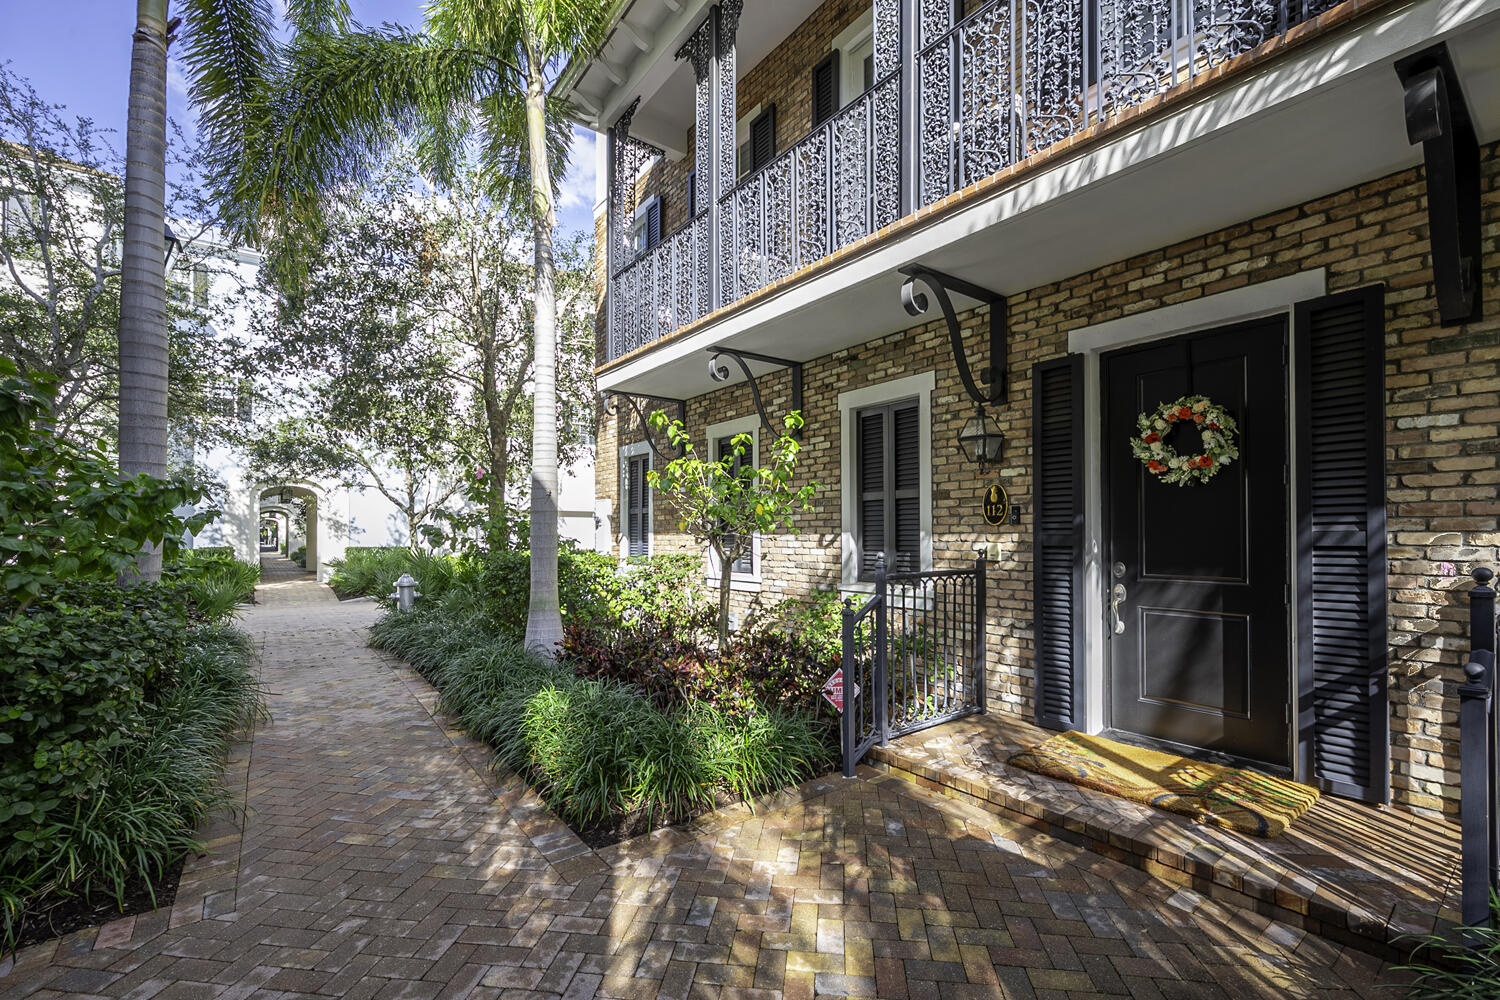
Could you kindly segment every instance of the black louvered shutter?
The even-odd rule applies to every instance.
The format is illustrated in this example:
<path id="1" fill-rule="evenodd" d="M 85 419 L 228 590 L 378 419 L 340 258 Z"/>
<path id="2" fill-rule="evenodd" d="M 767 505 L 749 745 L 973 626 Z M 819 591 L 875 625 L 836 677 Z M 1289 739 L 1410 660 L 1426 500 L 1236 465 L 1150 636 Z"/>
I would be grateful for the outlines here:
<path id="1" fill-rule="evenodd" d="M 861 579 L 871 578 L 886 547 L 885 523 L 886 519 L 885 436 L 885 411 L 881 409 L 861 411 L 857 419 L 857 454 L 858 468 L 856 472 L 858 513 L 858 571 Z"/>
<path id="2" fill-rule="evenodd" d="M 646 477 L 648 459 L 644 456 L 627 459 L 627 557 L 643 557 L 649 554 L 647 534 L 649 527 L 649 498 Z"/>
<path id="3" fill-rule="evenodd" d="M 775 106 L 773 103 L 752 121 L 750 127 L 750 137 L 751 171 L 757 170 L 769 163 L 775 157 Z"/>
<path id="4" fill-rule="evenodd" d="M 722 462 L 729 458 L 732 472 L 739 475 L 746 467 L 754 468 L 754 457 L 748 446 L 744 454 L 735 455 L 734 451 L 733 436 L 726 436 L 718 440 L 716 447 L 717 460 Z M 753 551 L 749 551 L 731 564 L 731 573 L 746 574 L 753 573 Z"/>
<path id="5" fill-rule="evenodd" d="M 1034 580 L 1035 718 L 1037 725 L 1057 729 L 1071 729 L 1080 723 L 1079 703 L 1082 693 L 1082 572 L 1083 506 L 1081 465 L 1083 456 L 1082 413 L 1082 355 L 1074 355 L 1033 365 Z"/>
<path id="6" fill-rule="evenodd" d="M 1294 319 L 1297 396 L 1295 415 L 1297 488 L 1299 760 L 1302 777 L 1336 794 L 1385 803 L 1389 795 L 1389 708 L 1387 698 L 1386 538 L 1384 416 L 1384 287 L 1373 286 L 1297 304 Z"/>
<path id="7" fill-rule="evenodd" d="M 892 516 L 891 521 L 892 553 L 888 559 L 888 568 L 894 571 L 913 572 L 921 570 L 920 531 L 920 449 L 918 412 L 914 403 L 892 409 L 891 418 L 892 438 L 891 461 L 892 490 L 891 494 Z"/>
<path id="8" fill-rule="evenodd" d="M 650 249 L 659 244 L 661 237 L 661 203 L 659 198 L 652 201 L 646 212 L 645 233 L 645 249 Z"/>
<path id="9" fill-rule="evenodd" d="M 839 108 L 839 51 L 835 49 L 812 69 L 812 126 L 816 127 L 831 118 Z"/>
<path id="10" fill-rule="evenodd" d="M 697 200 L 696 169 L 690 171 L 687 178 L 686 185 L 688 208 L 688 219 L 690 220 L 696 217 L 698 213 Z"/>

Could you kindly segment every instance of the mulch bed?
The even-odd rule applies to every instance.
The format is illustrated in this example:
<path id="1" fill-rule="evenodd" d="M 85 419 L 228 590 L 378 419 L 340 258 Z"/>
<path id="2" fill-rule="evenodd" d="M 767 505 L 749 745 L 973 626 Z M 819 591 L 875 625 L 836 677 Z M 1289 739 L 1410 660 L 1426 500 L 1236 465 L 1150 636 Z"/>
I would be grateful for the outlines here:
<path id="1" fill-rule="evenodd" d="M 88 895 L 63 898 L 28 909 L 21 922 L 17 947 L 40 943 L 85 928 L 104 924 L 116 919 L 167 908 L 174 904 L 185 856 L 168 869 L 154 886 L 145 876 L 133 876 L 127 884 L 122 907 L 112 895 L 96 891 Z"/>

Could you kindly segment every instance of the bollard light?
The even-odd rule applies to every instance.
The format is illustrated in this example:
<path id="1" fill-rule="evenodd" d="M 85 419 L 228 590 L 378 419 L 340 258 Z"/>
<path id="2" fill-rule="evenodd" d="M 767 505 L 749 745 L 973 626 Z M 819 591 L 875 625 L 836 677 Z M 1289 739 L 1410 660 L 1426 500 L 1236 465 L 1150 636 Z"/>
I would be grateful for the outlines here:
<path id="1" fill-rule="evenodd" d="M 395 584 L 395 590 L 389 597 L 395 600 L 399 611 L 407 612 L 412 610 L 416 599 L 422 595 L 416 590 L 417 582 L 409 573 L 403 573 Z"/>

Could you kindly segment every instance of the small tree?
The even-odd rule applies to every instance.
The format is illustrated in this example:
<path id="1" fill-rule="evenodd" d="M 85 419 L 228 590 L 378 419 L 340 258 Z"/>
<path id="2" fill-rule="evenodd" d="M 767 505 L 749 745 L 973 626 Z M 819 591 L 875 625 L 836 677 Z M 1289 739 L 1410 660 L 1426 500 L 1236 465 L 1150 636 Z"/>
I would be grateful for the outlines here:
<path id="1" fill-rule="evenodd" d="M 804 425 L 799 411 L 786 415 L 783 432 L 770 446 L 770 462 L 764 466 L 742 460 L 755 443 L 752 434 L 736 434 L 731 440 L 731 453 L 716 461 L 696 458 L 690 438 L 680 421 L 669 419 L 663 411 L 655 411 L 648 420 L 653 428 L 665 431 L 672 444 L 682 449 L 682 456 L 669 462 L 664 470 L 648 472 L 649 485 L 661 491 L 680 518 L 683 529 L 708 546 L 717 559 L 719 570 L 719 609 L 717 627 L 720 650 L 727 645 L 732 565 L 751 550 L 754 535 L 774 532 L 779 526 L 793 532 L 795 515 L 812 511 L 811 498 L 819 485 L 815 482 L 794 488 L 792 481 L 801 447 L 792 433 Z"/>

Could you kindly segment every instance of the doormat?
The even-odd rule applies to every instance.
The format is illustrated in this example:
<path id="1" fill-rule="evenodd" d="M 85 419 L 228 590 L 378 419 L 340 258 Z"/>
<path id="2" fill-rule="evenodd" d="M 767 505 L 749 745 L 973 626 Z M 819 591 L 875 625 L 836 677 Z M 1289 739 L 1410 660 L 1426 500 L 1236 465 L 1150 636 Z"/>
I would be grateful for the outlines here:
<path id="1" fill-rule="evenodd" d="M 1196 820 L 1264 837 L 1277 836 L 1318 801 L 1319 790 L 1305 785 L 1239 768 L 1201 762 L 1162 752 L 1139 748 L 1101 737 L 1068 731 L 1010 755 L 1008 763 L 1023 769 L 1188 816 Z"/>

